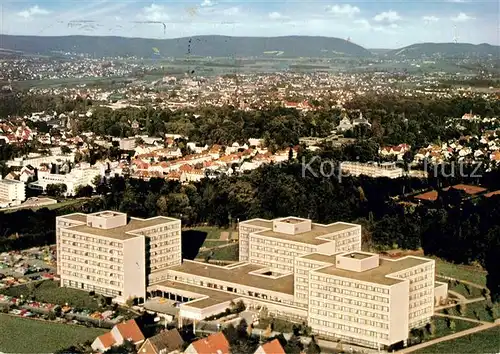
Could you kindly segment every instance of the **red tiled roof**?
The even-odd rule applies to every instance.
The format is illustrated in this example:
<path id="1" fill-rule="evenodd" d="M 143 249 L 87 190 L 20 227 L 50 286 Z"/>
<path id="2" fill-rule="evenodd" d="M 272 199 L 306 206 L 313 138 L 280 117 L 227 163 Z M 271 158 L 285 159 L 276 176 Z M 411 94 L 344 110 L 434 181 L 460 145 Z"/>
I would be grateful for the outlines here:
<path id="1" fill-rule="evenodd" d="M 116 326 L 118 330 L 121 334 L 124 339 L 124 340 L 128 340 L 135 344 L 136 343 L 144 341 L 145 338 L 134 319 L 132 319 L 128 321 L 123 323 L 117 324 Z"/>
<path id="2" fill-rule="evenodd" d="M 286 354 L 279 341 L 277 340 L 279 339 L 275 339 L 263 345 L 262 344 L 262 348 L 265 353 L 270 354 Z"/>
<path id="3" fill-rule="evenodd" d="M 437 200 L 438 194 L 438 192 L 434 190 L 432 191 L 426 192 L 418 195 L 413 198 L 417 199 L 430 201 L 434 201 Z"/>
<path id="4" fill-rule="evenodd" d="M 222 332 L 218 332 L 207 337 L 196 341 L 192 343 L 192 345 L 198 354 L 229 354 L 229 343 Z"/>
<path id="5" fill-rule="evenodd" d="M 500 194 L 500 190 L 496 190 L 498 191 L 495 191 L 484 194 L 485 195 L 483 196 L 488 198 L 494 195 L 496 195 Z"/>
<path id="6" fill-rule="evenodd" d="M 98 337 L 104 348 L 108 348 L 112 347 L 115 343 L 115 340 L 111 332 L 108 332 Z"/>
<path id="7" fill-rule="evenodd" d="M 459 190 L 460 190 L 470 195 L 474 195 L 485 191 L 488 189 L 481 187 L 472 185 L 458 184 L 447 188 L 442 189 L 445 191 L 449 190 L 449 188 L 453 188 Z"/>

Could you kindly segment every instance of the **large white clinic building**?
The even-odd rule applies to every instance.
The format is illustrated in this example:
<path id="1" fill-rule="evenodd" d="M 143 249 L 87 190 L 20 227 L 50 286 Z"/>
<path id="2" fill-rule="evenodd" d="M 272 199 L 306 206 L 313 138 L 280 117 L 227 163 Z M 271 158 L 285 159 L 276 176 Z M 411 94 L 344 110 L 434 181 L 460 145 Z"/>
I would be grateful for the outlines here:
<path id="1" fill-rule="evenodd" d="M 338 339 L 372 348 L 384 348 L 407 341 L 411 328 L 421 327 L 430 322 L 436 304 L 446 297 L 447 285 L 435 281 L 435 261 L 424 257 L 409 256 L 397 259 L 384 259 L 377 254 L 361 251 L 361 225 L 345 223 L 316 224 L 307 219 L 292 217 L 271 220 L 257 219 L 241 222 L 239 226 L 241 242 L 246 242 L 243 248 L 240 243 L 240 261 L 224 266 L 189 260 L 181 261 L 180 220 L 161 217 L 148 219 L 127 219 L 125 214 L 109 211 L 95 214 L 73 214 L 57 218 L 58 268 L 62 285 L 90 290 L 125 299 L 133 296 L 147 298 L 161 297 L 179 301 L 179 318 L 197 321 L 223 312 L 236 301 L 243 300 L 247 307 L 266 311 L 269 315 L 309 325 L 314 332 L 327 338 Z M 158 255 L 154 250 L 165 251 Z"/>

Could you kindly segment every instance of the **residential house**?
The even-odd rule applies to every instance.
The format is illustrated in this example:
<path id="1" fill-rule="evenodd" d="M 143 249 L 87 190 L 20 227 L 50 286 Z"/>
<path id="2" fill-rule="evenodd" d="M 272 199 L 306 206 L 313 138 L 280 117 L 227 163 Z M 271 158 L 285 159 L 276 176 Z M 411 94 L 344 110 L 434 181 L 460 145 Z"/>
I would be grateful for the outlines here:
<path id="1" fill-rule="evenodd" d="M 406 152 L 410 151 L 411 147 L 407 144 L 400 144 L 396 146 L 387 146 L 379 149 L 379 154 L 383 156 L 396 156 L 397 160 L 401 160 Z"/>
<path id="2" fill-rule="evenodd" d="M 110 332 L 108 332 L 96 338 L 91 345 L 92 349 L 99 352 L 103 353 L 109 349 L 113 346 L 117 346 L 122 345 L 126 340 L 137 346 L 143 343 L 145 339 L 143 334 L 134 319 L 129 320 L 129 321 L 115 325 Z"/>
<path id="3" fill-rule="evenodd" d="M 261 345 L 258 347 L 254 354 L 286 354 L 278 339 L 275 339 L 271 341 Z"/>
<path id="4" fill-rule="evenodd" d="M 169 354 L 180 353 L 182 349 L 184 342 L 177 329 L 173 329 L 168 331 L 163 331 L 156 335 L 152 337 L 146 339 L 139 349 L 137 354 Z"/>
<path id="5" fill-rule="evenodd" d="M 226 338 L 222 332 L 219 332 L 212 334 L 205 338 L 200 339 L 191 343 L 186 349 L 183 353 L 190 354 L 229 354 L 230 345 Z"/>

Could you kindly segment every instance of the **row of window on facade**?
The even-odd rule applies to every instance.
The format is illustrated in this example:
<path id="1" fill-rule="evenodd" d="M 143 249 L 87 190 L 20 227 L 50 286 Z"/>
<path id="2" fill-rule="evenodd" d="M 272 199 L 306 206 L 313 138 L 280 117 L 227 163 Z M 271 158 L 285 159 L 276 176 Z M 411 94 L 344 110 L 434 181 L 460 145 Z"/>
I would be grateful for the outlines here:
<path id="1" fill-rule="evenodd" d="M 389 326 L 387 323 L 376 321 L 370 319 L 366 319 L 355 316 L 347 315 L 342 313 L 332 312 L 314 308 L 310 308 L 310 313 L 330 318 L 336 318 L 340 320 L 352 322 L 379 328 L 388 330 Z"/>
<path id="2" fill-rule="evenodd" d="M 85 279 L 99 283 L 100 283 L 113 286 L 120 287 L 123 285 L 122 283 L 114 280 L 110 280 L 105 278 L 101 278 L 89 275 L 85 275 Z M 63 275 L 71 276 L 75 277 L 80 278 L 82 274 L 78 272 L 74 272 L 66 270 L 63 270 Z"/>
<path id="3" fill-rule="evenodd" d="M 123 244 L 122 242 L 112 241 L 107 240 L 103 238 L 89 236 L 85 236 L 67 232 L 63 231 L 60 236 L 65 237 L 71 239 L 78 240 L 95 243 L 113 247 L 118 248 L 123 248 Z"/>
<path id="4" fill-rule="evenodd" d="M 313 289 L 317 289 L 322 291 L 326 291 L 332 293 L 337 293 L 345 295 L 352 296 L 358 298 L 362 298 L 379 302 L 389 303 L 389 297 L 383 297 L 375 295 L 368 294 L 364 292 L 358 292 L 332 286 L 326 286 L 312 282 L 311 287 Z"/>
<path id="5" fill-rule="evenodd" d="M 389 339 L 388 334 L 368 330 L 357 327 L 345 325 L 329 321 L 318 319 L 312 318 L 309 323 L 319 325 L 323 327 L 328 327 L 336 329 L 341 331 L 350 332 L 354 334 L 362 335 L 372 337 L 376 337 L 382 339 Z"/>
<path id="6" fill-rule="evenodd" d="M 296 244 L 292 242 L 286 242 L 270 240 L 266 238 L 256 237 L 252 237 L 250 241 L 253 243 L 257 243 L 286 248 L 294 249 L 305 252 L 309 252 L 312 253 L 316 251 L 316 249 L 311 247 Z"/>
<path id="7" fill-rule="evenodd" d="M 388 320 L 388 315 L 386 314 L 365 310 L 358 307 L 354 307 L 346 306 L 328 302 L 326 303 L 311 299 L 311 306 L 315 306 L 321 308 L 321 309 L 326 308 L 339 311 L 346 312 L 362 316 L 383 320 Z"/>
<path id="8" fill-rule="evenodd" d="M 379 287 L 371 285 L 367 285 L 359 282 L 354 282 L 346 280 L 338 279 L 331 277 L 325 277 L 316 275 L 312 275 L 310 279 L 324 283 L 329 283 L 346 287 L 354 288 L 364 290 L 385 294 L 389 294 L 389 289 L 383 287 Z"/>
<path id="9" fill-rule="evenodd" d="M 116 273 L 108 272 L 103 270 L 90 267 L 84 267 L 80 265 L 76 265 L 69 263 L 63 262 L 62 265 L 65 268 L 77 270 L 81 272 L 92 274 L 103 275 L 109 277 L 114 277 L 120 280 L 123 280 L 123 275 Z"/>
<path id="10" fill-rule="evenodd" d="M 388 312 L 390 307 L 367 302 L 347 298 L 345 297 L 340 297 L 332 295 L 325 293 L 320 293 L 311 291 L 311 297 L 315 297 L 321 299 L 326 299 L 338 302 L 357 306 L 372 309 L 379 311 L 383 311 Z"/>
<path id="11" fill-rule="evenodd" d="M 89 260 L 81 258 L 68 256 L 69 255 L 62 255 L 62 259 L 74 262 L 86 264 L 101 268 L 106 268 L 115 270 L 120 271 L 122 271 L 122 267 L 110 262 L 110 264 L 105 263 L 93 260 Z"/>

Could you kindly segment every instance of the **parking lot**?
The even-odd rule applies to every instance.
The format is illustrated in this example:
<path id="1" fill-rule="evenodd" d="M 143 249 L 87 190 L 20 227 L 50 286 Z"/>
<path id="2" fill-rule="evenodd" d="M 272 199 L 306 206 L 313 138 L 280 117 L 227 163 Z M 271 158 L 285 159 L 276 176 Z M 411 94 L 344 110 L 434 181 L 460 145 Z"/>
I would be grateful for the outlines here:
<path id="1" fill-rule="evenodd" d="M 46 279 L 53 279 L 56 271 L 54 264 L 55 253 L 53 249 L 48 247 L 42 247 L 38 248 L 34 248 L 22 251 L 18 251 L 4 252 L 0 254 L 0 289 L 28 283 L 28 282 Z"/>

